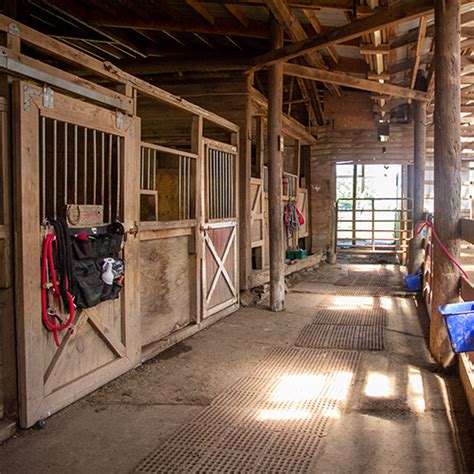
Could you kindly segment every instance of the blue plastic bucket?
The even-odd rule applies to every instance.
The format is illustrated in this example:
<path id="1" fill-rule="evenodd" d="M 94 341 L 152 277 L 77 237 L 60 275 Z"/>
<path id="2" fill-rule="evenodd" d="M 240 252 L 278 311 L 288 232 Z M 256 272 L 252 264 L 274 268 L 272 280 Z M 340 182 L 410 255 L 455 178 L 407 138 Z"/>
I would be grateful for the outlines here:
<path id="1" fill-rule="evenodd" d="M 458 353 L 465 352 L 474 352 L 474 302 L 464 302 L 466 303 L 447 304 L 438 308 L 440 312 L 444 317 L 448 332 L 454 352 Z"/>
<path id="2" fill-rule="evenodd" d="M 417 273 L 415 274 L 411 274 L 403 277 L 406 284 L 409 290 L 414 292 L 421 291 L 422 287 L 422 279 L 421 274 Z"/>

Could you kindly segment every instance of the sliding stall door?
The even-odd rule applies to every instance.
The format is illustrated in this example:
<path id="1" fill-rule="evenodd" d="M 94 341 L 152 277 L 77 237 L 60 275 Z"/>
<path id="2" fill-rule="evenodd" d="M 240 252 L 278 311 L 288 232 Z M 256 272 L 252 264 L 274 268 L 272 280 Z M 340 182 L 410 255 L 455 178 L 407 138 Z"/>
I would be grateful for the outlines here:
<path id="1" fill-rule="evenodd" d="M 238 241 L 237 176 L 237 149 L 233 146 L 210 140 L 204 138 L 205 176 L 205 211 L 203 257 L 203 317 L 205 318 L 224 310 L 237 309 L 239 300 L 239 273 L 238 269 L 239 245 Z"/>
<path id="2" fill-rule="evenodd" d="M 85 206 L 81 209 L 99 209 L 104 224 L 119 220 L 123 222 L 126 230 L 134 228 L 138 219 L 139 133 L 140 120 L 18 81 L 14 88 L 15 178 L 16 269 L 17 274 L 16 289 L 19 377 L 20 424 L 25 428 L 90 392 L 138 364 L 140 347 L 137 281 L 138 239 L 130 234 L 122 250 L 126 268 L 125 285 L 118 299 L 104 302 L 90 309 L 76 310 L 73 331 L 62 331 L 59 349 L 55 346 L 52 333 L 43 328 L 41 316 L 41 258 L 43 239 L 47 230 L 41 225 L 47 217 L 64 217 L 66 206 Z"/>

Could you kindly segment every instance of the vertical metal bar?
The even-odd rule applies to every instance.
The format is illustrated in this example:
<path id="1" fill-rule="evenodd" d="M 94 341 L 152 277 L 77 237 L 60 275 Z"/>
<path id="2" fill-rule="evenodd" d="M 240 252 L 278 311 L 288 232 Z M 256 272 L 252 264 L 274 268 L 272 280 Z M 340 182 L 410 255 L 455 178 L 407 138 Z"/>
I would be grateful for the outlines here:
<path id="1" fill-rule="evenodd" d="M 88 182 L 87 171 L 88 149 L 87 151 L 88 143 L 88 129 L 84 127 L 84 204 L 87 204 L 87 184 Z"/>
<path id="2" fill-rule="evenodd" d="M 101 148 L 101 202 L 102 206 L 105 206 L 105 135 L 103 131 L 102 133 Z"/>
<path id="3" fill-rule="evenodd" d="M 212 189 L 211 185 L 212 181 L 212 170 L 211 166 L 212 164 L 210 156 L 210 151 L 208 147 L 206 147 L 207 162 L 208 174 L 208 179 L 207 188 L 209 204 L 208 205 L 209 210 L 208 213 L 208 218 L 210 219 L 212 215 L 212 211 L 213 201 L 211 189 Z"/>
<path id="4" fill-rule="evenodd" d="M 228 169 L 228 190 L 227 194 L 228 198 L 228 216 L 226 217 L 232 217 L 232 190 L 231 192 L 232 186 L 232 155 L 228 153 L 227 157 Z"/>
<path id="5" fill-rule="evenodd" d="M 68 203 L 68 124 L 66 121 L 64 124 L 64 204 L 67 205 Z"/>
<path id="6" fill-rule="evenodd" d="M 222 217 L 226 217 L 227 215 L 227 161 L 226 163 L 227 158 L 226 153 L 221 152 L 222 162 Z"/>
<path id="7" fill-rule="evenodd" d="M 229 155 L 228 153 L 224 153 L 225 171 L 225 177 L 224 181 L 225 187 L 224 185 L 225 191 L 225 210 L 224 217 L 228 218 L 230 216 L 230 212 L 229 207 L 230 207 L 229 194 L 230 190 L 229 179 L 229 172 L 230 174 L 229 165 Z"/>
<path id="8" fill-rule="evenodd" d="M 215 153 L 216 157 L 217 173 L 217 181 L 216 179 L 218 186 L 217 191 L 218 209 L 217 218 L 221 218 L 221 201 L 222 195 L 221 182 L 222 184 L 221 175 L 221 159 L 220 152 L 216 150 Z"/>
<path id="9" fill-rule="evenodd" d="M 53 124 L 53 213 L 55 220 L 57 217 L 57 190 L 58 192 L 57 185 L 57 121 L 58 120 L 54 119 Z"/>
<path id="10" fill-rule="evenodd" d="M 41 212 L 41 220 L 43 221 L 46 216 L 46 118 L 42 116 L 41 120 L 42 130 L 41 135 L 42 133 L 41 141 L 42 139 L 42 165 L 41 163 L 42 169 L 42 190 L 41 203 L 42 207 Z"/>
<path id="11" fill-rule="evenodd" d="M 178 162 L 178 211 L 179 219 L 182 219 L 182 184 L 181 186 L 182 178 L 182 158 L 183 158 L 180 154 Z"/>
<path id="12" fill-rule="evenodd" d="M 112 178 L 112 144 L 113 146 L 112 138 L 112 134 L 109 134 L 109 145 L 108 168 L 108 221 L 112 223 L 112 181 L 111 176 Z"/>
<path id="13" fill-rule="evenodd" d="M 121 166 L 122 162 L 121 151 L 121 137 L 117 135 L 117 161 L 116 159 L 117 167 L 117 207 L 116 214 L 119 219 L 121 215 L 120 210 L 120 204 L 121 182 Z"/>
<path id="14" fill-rule="evenodd" d="M 375 201 L 372 197 L 372 250 L 375 251 L 375 209 Z"/>
<path id="15" fill-rule="evenodd" d="M 187 219 L 190 219 L 191 199 L 191 159 L 189 156 L 187 160 L 188 161 L 188 165 L 187 180 L 188 180 L 187 187 Z"/>
<path id="16" fill-rule="evenodd" d="M 213 151 L 215 170 L 214 182 L 215 190 L 215 200 L 216 198 L 215 207 L 215 214 L 214 218 L 219 218 L 219 186 L 219 162 L 217 153 L 214 149 Z"/>
<path id="17" fill-rule="evenodd" d="M 229 180 L 230 186 L 229 184 L 230 192 L 229 198 L 230 200 L 230 215 L 231 217 L 235 217 L 234 212 L 234 155 L 230 154 L 229 156 L 230 164 L 230 175 Z"/>
<path id="18" fill-rule="evenodd" d="M 215 201 L 214 196 L 215 191 L 214 182 L 214 163 L 212 157 L 213 157 L 212 153 L 212 149 L 208 147 L 207 150 L 208 159 L 209 177 L 208 189 L 210 202 L 209 207 L 209 219 L 212 219 L 214 214 Z"/>
<path id="19" fill-rule="evenodd" d="M 353 165 L 353 176 L 352 203 L 352 246 L 355 247 L 356 245 L 356 238 L 357 234 L 356 229 L 356 209 L 357 201 L 356 203 L 357 193 L 357 165 Z"/>
<path id="20" fill-rule="evenodd" d="M 182 162 L 182 183 L 181 187 L 182 191 L 182 218 L 185 219 L 186 213 L 186 196 L 187 192 L 186 187 L 187 180 L 186 173 L 187 172 L 186 161 L 187 157 L 183 157 Z"/>
<path id="21" fill-rule="evenodd" d="M 224 154 L 221 150 L 219 153 L 220 154 L 221 170 L 221 218 L 225 218 L 225 161 Z"/>
<path id="22" fill-rule="evenodd" d="M 151 188 L 151 152 L 150 148 L 147 148 L 147 189 L 150 190 Z"/>
<path id="23" fill-rule="evenodd" d="M 228 209 L 227 213 L 227 217 L 232 217 L 232 208 L 231 210 L 232 204 L 231 192 L 232 164 L 232 156 L 229 152 L 227 155 L 227 166 L 228 170 L 227 179 L 227 198 L 228 204 L 227 209 Z"/>
<path id="24" fill-rule="evenodd" d="M 156 180 L 157 162 L 157 153 L 155 149 L 153 152 L 153 190 L 157 191 L 156 184 Z"/>
<path id="25" fill-rule="evenodd" d="M 97 203 L 97 134 L 95 128 L 93 131 L 93 202 L 95 206 Z"/>
<path id="26" fill-rule="evenodd" d="M 210 170 L 209 189 L 209 193 L 212 198 L 212 208 L 210 205 L 210 209 L 209 218 L 212 219 L 214 218 L 216 204 L 215 199 L 215 172 L 214 174 L 215 163 L 213 157 L 213 152 L 211 148 L 209 146 L 208 151 L 208 153 Z"/>
<path id="27" fill-rule="evenodd" d="M 181 185 L 182 193 L 182 217 L 184 220 L 186 213 L 186 162 L 186 157 L 183 157 L 182 164 L 182 187 Z"/>
<path id="28" fill-rule="evenodd" d="M 145 147 L 141 146 L 141 157 L 140 176 L 140 188 L 143 189 L 144 189 L 144 171 L 145 173 L 144 167 L 145 163 L 144 162 L 144 148 Z"/>
<path id="29" fill-rule="evenodd" d="M 74 204 L 78 204 L 78 126 L 74 124 Z"/>

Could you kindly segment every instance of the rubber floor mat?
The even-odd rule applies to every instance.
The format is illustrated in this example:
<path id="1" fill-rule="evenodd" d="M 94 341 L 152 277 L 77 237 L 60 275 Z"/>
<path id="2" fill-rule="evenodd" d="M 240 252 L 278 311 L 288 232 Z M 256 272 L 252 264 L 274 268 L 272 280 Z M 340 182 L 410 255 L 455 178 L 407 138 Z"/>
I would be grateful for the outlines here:
<path id="1" fill-rule="evenodd" d="M 297 340 L 296 346 L 319 349 L 328 348 L 362 350 L 380 350 L 384 349 L 384 331 L 381 325 L 365 326 L 332 325 L 318 324 L 311 324 L 304 327 Z"/>
<path id="2" fill-rule="evenodd" d="M 168 440 L 138 465 L 135 472 L 160 473 L 268 473 L 311 473 L 312 462 L 330 425 L 343 407 L 348 396 L 361 355 L 355 351 L 320 350 L 292 347 L 272 349 L 250 375 L 239 380 L 227 389 L 191 421 L 183 426 Z"/>
<path id="3" fill-rule="evenodd" d="M 349 307 L 345 308 L 336 309 L 328 308 L 323 308 L 318 311 L 312 324 L 340 325 L 369 326 L 377 325 L 384 326 L 386 319 L 386 310 L 379 308 L 354 308 Z"/>

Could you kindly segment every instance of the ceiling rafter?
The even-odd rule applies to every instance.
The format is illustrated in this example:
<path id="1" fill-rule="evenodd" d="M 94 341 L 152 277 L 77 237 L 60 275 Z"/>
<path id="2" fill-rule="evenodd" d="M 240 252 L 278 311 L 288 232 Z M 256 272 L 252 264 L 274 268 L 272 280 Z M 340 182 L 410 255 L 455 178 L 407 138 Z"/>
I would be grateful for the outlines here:
<path id="1" fill-rule="evenodd" d="M 287 5 L 291 8 L 324 9 L 352 12 L 354 11 L 354 4 L 353 0 L 289 0 Z M 265 0 L 206 0 L 206 2 L 211 3 L 225 4 L 246 5 L 254 6 L 265 5 Z M 356 10 L 358 14 L 364 15 L 373 13 L 373 11 L 370 7 L 362 5 L 356 5 Z"/>
<path id="2" fill-rule="evenodd" d="M 185 0 L 187 5 L 190 7 L 204 19 L 209 23 L 214 26 L 215 20 L 214 16 L 210 14 L 208 10 L 198 1 L 196 0 Z"/>
<path id="3" fill-rule="evenodd" d="M 226 4 L 224 5 L 227 11 L 236 19 L 246 28 L 247 28 L 249 23 L 248 19 L 242 11 L 237 5 L 230 4 Z"/>
<path id="4" fill-rule="evenodd" d="M 133 52 L 140 57 L 146 57 L 144 49 L 131 40 L 126 32 L 122 32 L 112 31 L 107 28 L 98 28 L 90 24 L 88 20 L 90 10 L 87 6 L 78 2 L 68 2 L 66 6 L 61 0 L 45 0 L 44 3 L 48 5 L 52 10 L 68 17 L 85 27 L 110 39 L 120 44 Z"/>
<path id="5" fill-rule="evenodd" d="M 322 30 L 322 26 L 314 10 L 307 9 L 303 9 L 303 12 L 310 23 L 316 32 L 317 34 L 321 34 Z M 334 62 L 339 63 L 339 56 L 334 46 L 329 46 L 327 49 L 328 53 Z"/>
<path id="6" fill-rule="evenodd" d="M 308 39 L 308 36 L 296 16 L 292 13 L 285 0 L 265 0 L 267 6 L 270 11 L 278 21 L 279 23 L 283 25 L 288 35 L 292 41 L 299 41 Z M 320 53 L 315 51 L 304 55 L 304 57 L 310 66 L 328 69 L 328 67 L 325 63 Z M 337 95 L 341 95 L 340 89 L 333 86 L 329 88 L 331 92 L 335 93 Z"/>
<path id="7" fill-rule="evenodd" d="M 420 18 L 418 37 L 416 50 L 415 53 L 415 62 L 413 68 L 412 75 L 410 83 L 410 88 L 414 88 L 418 72 L 423 51 L 423 47 L 425 42 L 427 23 L 428 20 L 426 16 Z"/>
<path id="8" fill-rule="evenodd" d="M 350 40 L 373 32 L 389 26 L 393 26 L 403 22 L 429 14 L 433 11 L 433 0 L 409 0 L 392 7 L 380 9 L 376 13 L 369 17 L 362 18 L 344 26 L 333 29 L 326 34 L 313 37 L 288 45 L 255 58 L 254 59 L 254 70 L 280 62 L 289 60 L 296 57 L 326 48 L 331 45 Z"/>
<path id="9" fill-rule="evenodd" d="M 390 84 L 381 83 L 360 78 L 341 73 L 337 73 L 294 64 L 286 63 L 284 66 L 284 74 L 322 82 L 328 82 L 348 87 L 369 91 L 391 96 L 423 101 L 427 101 L 428 97 L 427 93 Z"/>

